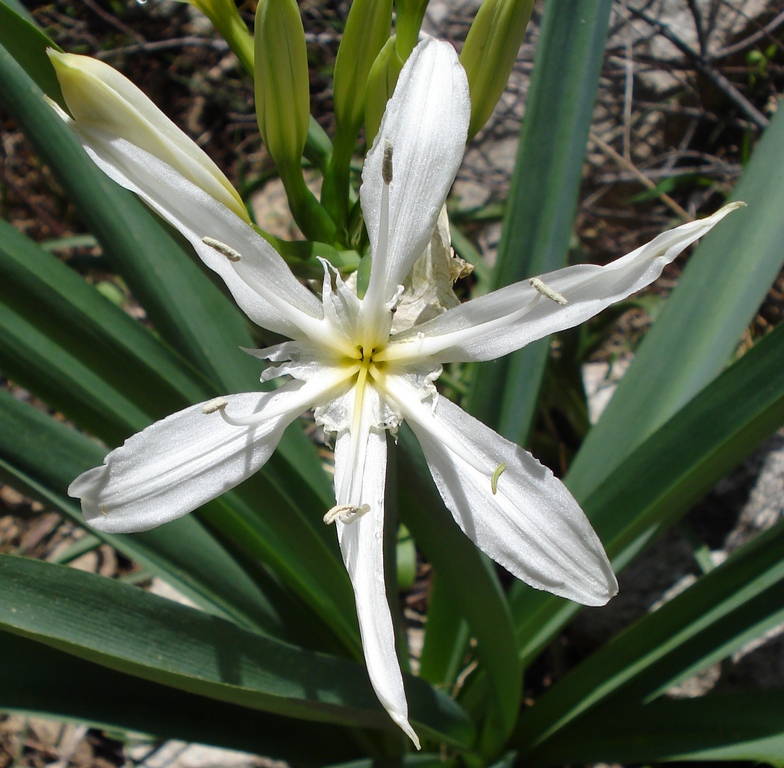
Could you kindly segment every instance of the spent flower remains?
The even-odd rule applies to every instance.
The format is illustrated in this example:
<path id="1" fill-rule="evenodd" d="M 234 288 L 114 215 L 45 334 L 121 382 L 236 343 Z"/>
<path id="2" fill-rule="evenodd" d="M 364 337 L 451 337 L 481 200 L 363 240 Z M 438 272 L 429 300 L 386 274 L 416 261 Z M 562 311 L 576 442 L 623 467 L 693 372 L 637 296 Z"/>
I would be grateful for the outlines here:
<path id="1" fill-rule="evenodd" d="M 243 203 L 221 171 L 131 83 L 107 65 L 86 57 L 50 52 L 71 116 L 65 115 L 94 161 L 115 181 L 138 195 L 188 239 L 203 262 L 221 277 L 239 306 L 253 322 L 290 340 L 250 354 L 271 362 L 261 379 L 287 378 L 275 391 L 232 394 L 192 406 L 148 427 L 108 454 L 103 465 L 85 472 L 70 485 L 69 494 L 80 499 L 85 520 L 96 529 L 114 533 L 148 530 L 186 514 L 242 482 L 269 459 L 288 424 L 311 409 L 318 424 L 335 436 L 335 505 L 323 518 L 335 526 L 343 559 L 353 585 L 366 664 L 375 693 L 394 721 L 419 745 L 411 727 L 383 575 L 384 502 L 389 434 L 405 419 L 420 442 L 436 486 L 458 525 L 483 551 L 528 585 L 589 605 L 603 605 L 617 592 L 617 582 L 603 547 L 575 499 L 550 470 L 438 393 L 435 384 L 445 363 L 493 360 L 545 336 L 577 325 L 657 279 L 663 268 L 737 206 L 726 206 L 712 216 L 671 230 L 607 266 L 577 265 L 512 285 L 448 309 L 425 321 L 393 322 L 405 279 L 428 246 L 463 155 L 471 116 L 467 77 L 451 45 L 428 38 L 417 45 L 403 69 L 362 172 L 361 203 L 373 258 L 367 289 L 362 297 L 325 261 L 320 299 L 296 278 L 283 259 L 251 225 Z"/>

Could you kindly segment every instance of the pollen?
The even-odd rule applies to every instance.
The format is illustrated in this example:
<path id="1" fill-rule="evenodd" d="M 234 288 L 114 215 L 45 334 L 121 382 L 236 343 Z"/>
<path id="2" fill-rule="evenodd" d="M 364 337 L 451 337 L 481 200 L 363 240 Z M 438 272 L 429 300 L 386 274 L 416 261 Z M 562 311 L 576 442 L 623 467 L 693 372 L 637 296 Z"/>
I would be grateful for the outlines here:
<path id="1" fill-rule="evenodd" d="M 223 409 L 229 404 L 225 397 L 218 397 L 204 404 L 201 409 L 203 414 L 208 415 Z"/>
<path id="2" fill-rule="evenodd" d="M 202 242 L 222 254 L 230 261 L 235 263 L 240 261 L 242 257 L 240 253 L 226 244 L 214 238 L 206 236 L 202 238 Z"/>
<path id="3" fill-rule="evenodd" d="M 506 463 L 501 463 L 495 470 L 491 478 L 491 490 L 493 495 L 497 495 L 497 489 L 498 481 L 502 473 L 506 470 L 507 466 Z"/>
<path id="4" fill-rule="evenodd" d="M 382 164 L 382 178 L 385 185 L 391 184 L 393 176 L 393 164 L 392 160 L 393 156 L 393 147 L 390 141 L 387 140 L 385 146 Z"/>
<path id="5" fill-rule="evenodd" d="M 531 278 L 530 281 L 531 286 L 539 293 L 543 295 L 562 306 L 566 305 L 568 302 L 564 296 L 547 285 L 539 278 Z"/>
<path id="6" fill-rule="evenodd" d="M 350 524 L 354 522 L 370 510 L 370 505 L 364 504 L 358 507 L 351 505 L 338 505 L 331 508 L 323 517 L 323 522 L 328 525 L 332 524 L 338 520 L 344 524 Z"/>

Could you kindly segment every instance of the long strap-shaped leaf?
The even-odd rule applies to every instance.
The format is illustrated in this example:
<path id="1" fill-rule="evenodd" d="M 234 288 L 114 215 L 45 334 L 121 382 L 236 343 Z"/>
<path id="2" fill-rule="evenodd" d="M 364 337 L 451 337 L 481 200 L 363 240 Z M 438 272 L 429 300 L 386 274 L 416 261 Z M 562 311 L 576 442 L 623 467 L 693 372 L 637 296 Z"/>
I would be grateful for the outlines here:
<path id="1" fill-rule="evenodd" d="M 67 720 L 72 719 L 115 731 L 129 731 L 253 752 L 305 766 L 321 766 L 324 760 L 345 760 L 362 755 L 343 730 L 328 724 L 302 721 L 249 709 L 186 692 L 99 665 L 21 636 L 0 631 L 0 709 Z"/>
<path id="2" fill-rule="evenodd" d="M 591 717 L 579 720 L 563 731 L 558 739 L 550 740 L 534 753 L 525 756 L 524 765 L 532 767 L 579 763 L 643 764 L 665 761 L 747 761 L 780 766 L 784 764 L 784 690 L 763 690 L 759 691 L 710 694 L 692 699 L 661 699 L 644 706 L 604 706 Z"/>
<path id="3" fill-rule="evenodd" d="M 594 106 L 612 3 L 608 0 L 573 0 L 566 11 L 561 3 L 545 3 L 531 86 L 528 94 L 515 167 L 506 204 L 502 236 L 492 282 L 496 288 L 566 266 L 588 134 Z M 509 439 L 525 444 L 535 416 L 541 381 L 549 352 L 549 340 L 543 340 L 503 359 L 480 367 L 481 375 L 475 376 L 468 402 L 472 412 Z"/>
<path id="4" fill-rule="evenodd" d="M 623 708 L 626 702 L 641 703 L 658 696 L 671 686 L 699 670 L 725 657 L 741 646 L 784 620 L 784 523 L 779 523 L 736 553 L 727 561 L 657 611 L 645 617 L 604 646 L 549 690 L 519 721 L 515 741 L 525 752 L 558 737 L 559 730 L 581 715 L 590 716 L 589 709 L 610 700 L 616 708 Z"/>
<path id="5" fill-rule="evenodd" d="M 393 730 L 397 728 L 380 705 L 371 686 L 364 665 L 309 651 L 248 631 L 216 617 L 158 597 L 137 588 L 62 566 L 9 556 L 0 556 L 0 577 L 5 595 L 0 607 L 0 627 L 118 671 L 223 701 L 281 715 L 342 725 Z M 471 745 L 472 727 L 456 703 L 417 678 L 407 678 L 412 723 L 430 737 L 465 749 Z"/>
<path id="6" fill-rule="evenodd" d="M 455 768 L 459 761 L 455 758 L 444 759 L 443 754 L 416 753 L 403 756 L 395 760 L 385 760 L 383 764 L 388 768 Z M 329 768 L 379 768 L 379 761 L 372 759 L 363 759 L 329 766 Z"/>
<path id="7" fill-rule="evenodd" d="M 726 220 L 715 232 L 709 234 L 689 261 L 676 288 L 638 350 L 634 361 L 622 380 L 602 418 L 589 433 L 567 476 L 567 483 L 578 498 L 586 496 L 604 482 L 626 455 L 722 371 L 784 262 L 784 183 L 784 115 L 779 109 L 759 143 L 732 197 L 746 202 L 749 206 Z"/>
<path id="8" fill-rule="evenodd" d="M 666 525 L 674 521 L 784 421 L 784 327 L 778 327 L 700 393 L 626 458 L 602 485 L 585 498 L 578 497 L 601 537 L 616 568 L 622 568 Z M 516 584 L 509 593 L 523 660 L 530 660 L 561 629 L 578 607 Z"/>
<path id="9" fill-rule="evenodd" d="M 118 441 L 150 421 L 215 395 L 214 388 L 181 358 L 126 313 L 103 297 L 96 289 L 5 221 L 0 220 L 0 321 L 3 330 L 0 345 L 0 365 L 7 376 L 32 389 L 51 406 L 69 412 L 70 417 L 109 443 Z"/>
<path id="10" fill-rule="evenodd" d="M 287 629 L 278 613 L 278 607 L 285 606 L 286 600 L 279 587 L 269 582 L 262 589 L 238 564 L 236 560 L 204 527 L 194 516 L 188 516 L 165 527 L 130 536 L 113 536 L 97 532 L 100 538 L 152 573 L 161 577 L 204 609 L 253 629 L 286 638 Z M 72 478 L 101 459 L 102 449 L 94 442 L 45 415 L 42 411 L 19 401 L 0 389 L 0 474 L 5 480 L 80 524 L 82 520 L 77 504 L 65 495 L 65 489 Z"/>

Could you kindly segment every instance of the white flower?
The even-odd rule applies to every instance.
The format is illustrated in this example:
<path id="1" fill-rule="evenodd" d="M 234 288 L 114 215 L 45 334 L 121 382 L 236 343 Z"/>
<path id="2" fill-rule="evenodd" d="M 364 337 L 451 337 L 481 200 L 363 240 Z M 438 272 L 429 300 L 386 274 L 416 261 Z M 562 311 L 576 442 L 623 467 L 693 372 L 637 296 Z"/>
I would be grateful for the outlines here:
<path id="1" fill-rule="evenodd" d="M 342 555 L 353 585 L 367 666 L 374 690 L 391 716 L 418 746 L 418 738 L 411 728 L 383 578 L 382 551 L 387 432 L 406 419 L 420 441 L 436 485 L 459 526 L 486 553 L 529 585 L 590 605 L 602 605 L 617 592 L 616 579 L 599 540 L 573 497 L 549 469 L 438 394 L 434 386 L 445 362 L 490 360 L 581 322 L 653 281 L 669 261 L 718 222 L 731 208 L 662 235 L 606 267 L 579 265 L 511 286 L 453 308 L 404 331 L 390 331 L 400 285 L 428 243 L 463 155 L 470 113 L 468 84 L 454 51 L 448 44 L 427 39 L 416 48 L 404 68 L 364 167 L 361 202 L 372 248 L 372 269 L 366 294 L 361 300 L 326 263 L 321 300 L 296 280 L 281 257 L 230 209 L 157 157 L 93 123 L 75 126 L 92 158 L 116 181 L 135 192 L 186 236 L 204 262 L 222 277 L 239 305 L 253 321 L 292 340 L 253 354 L 278 364 L 265 370 L 263 379 L 288 375 L 290 380 L 274 392 L 232 395 L 185 409 L 151 426 L 108 455 L 104 464 L 77 477 L 68 492 L 81 500 L 84 517 L 94 528 L 109 532 L 141 531 L 177 518 L 240 483 L 268 460 L 287 425 L 309 408 L 326 431 L 335 432 L 335 506 L 324 518 L 336 525 Z"/>

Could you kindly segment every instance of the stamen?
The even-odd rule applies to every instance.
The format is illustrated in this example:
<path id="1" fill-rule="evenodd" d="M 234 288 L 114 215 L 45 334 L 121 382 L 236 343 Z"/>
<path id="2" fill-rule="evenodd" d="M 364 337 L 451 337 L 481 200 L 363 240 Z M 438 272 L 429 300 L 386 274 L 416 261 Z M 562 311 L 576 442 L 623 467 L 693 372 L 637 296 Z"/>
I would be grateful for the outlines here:
<path id="1" fill-rule="evenodd" d="M 344 524 L 351 524 L 370 511 L 370 505 L 364 504 L 360 507 L 348 505 L 337 505 L 332 508 L 324 515 L 323 522 L 328 525 L 333 524 L 337 519 Z"/>
<path id="2" fill-rule="evenodd" d="M 393 156 L 393 147 L 391 142 L 387 139 L 385 146 L 382 167 L 382 178 L 385 185 L 391 184 L 393 176 L 393 164 L 392 160 Z"/>
<path id="3" fill-rule="evenodd" d="M 223 409 L 228 405 L 228 401 L 223 397 L 218 397 L 203 405 L 201 410 L 203 414 L 208 415 Z"/>
<path id="4" fill-rule="evenodd" d="M 202 238 L 202 242 L 222 254 L 230 261 L 235 263 L 240 261 L 242 257 L 240 253 L 226 244 L 211 237 L 205 237 Z"/>
<path id="5" fill-rule="evenodd" d="M 507 466 L 506 463 L 501 463 L 496 469 L 493 474 L 491 478 L 491 486 L 492 494 L 495 495 L 497 494 L 497 487 L 498 481 L 501 475 L 506 469 Z"/>
<path id="6" fill-rule="evenodd" d="M 539 278 L 530 278 L 530 284 L 536 291 L 560 305 L 563 306 L 567 304 L 567 300 L 564 296 L 548 286 Z"/>

